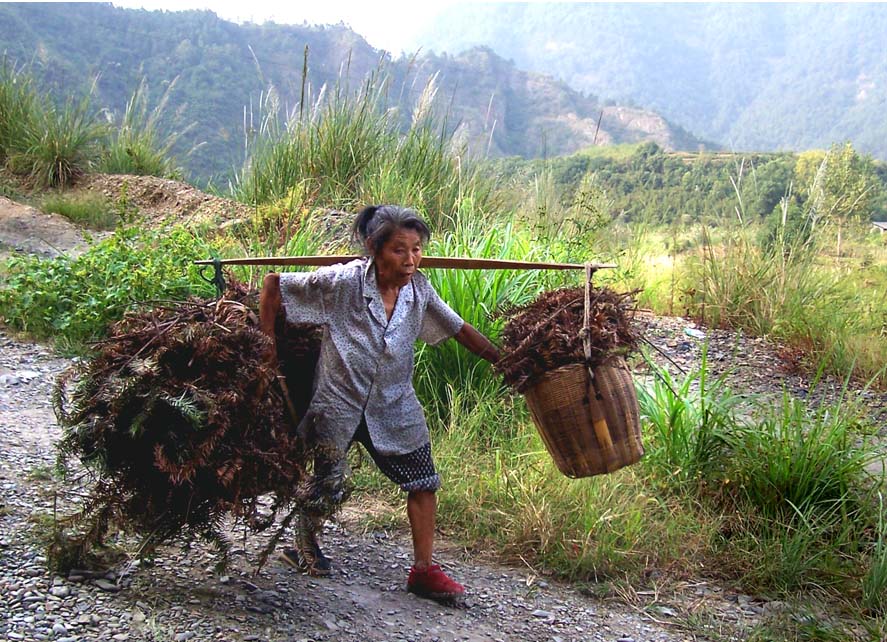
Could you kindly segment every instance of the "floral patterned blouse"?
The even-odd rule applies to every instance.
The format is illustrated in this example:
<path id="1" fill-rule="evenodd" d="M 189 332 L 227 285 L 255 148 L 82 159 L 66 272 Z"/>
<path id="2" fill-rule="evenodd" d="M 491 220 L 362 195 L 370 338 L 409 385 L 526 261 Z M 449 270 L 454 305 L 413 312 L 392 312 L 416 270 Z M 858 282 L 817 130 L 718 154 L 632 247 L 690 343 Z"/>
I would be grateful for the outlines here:
<path id="1" fill-rule="evenodd" d="M 282 273 L 280 279 L 281 295 L 288 322 L 323 325 L 324 330 L 320 356 L 315 377 L 315 389 L 308 411 L 298 427 L 302 436 L 345 452 L 362 418 L 366 419 L 368 431 L 375 448 L 384 455 L 407 454 L 429 443 L 428 428 L 412 384 L 415 343 L 417 339 L 434 346 L 459 332 L 465 322 L 439 296 L 424 275 L 417 271 L 407 286 L 401 287 L 391 318 L 387 319 L 371 257 L 306 273 Z"/>

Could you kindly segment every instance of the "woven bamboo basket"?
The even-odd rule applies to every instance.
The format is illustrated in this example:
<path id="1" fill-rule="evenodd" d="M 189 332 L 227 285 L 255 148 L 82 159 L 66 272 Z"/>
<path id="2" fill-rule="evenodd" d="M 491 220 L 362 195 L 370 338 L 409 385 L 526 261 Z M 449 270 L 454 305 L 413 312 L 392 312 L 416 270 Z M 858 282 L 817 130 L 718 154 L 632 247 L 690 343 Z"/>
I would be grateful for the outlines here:
<path id="1" fill-rule="evenodd" d="M 622 357 L 615 357 L 605 364 L 593 369 L 593 380 L 584 364 L 566 365 L 543 375 L 534 387 L 525 392 L 525 397 L 533 419 L 548 450 L 560 471 L 567 476 L 576 478 L 608 473 L 639 461 L 644 452 L 640 437 L 640 424 L 637 398 L 630 371 Z"/>
<path id="2" fill-rule="evenodd" d="M 643 454 L 640 432 L 639 407 L 630 371 L 623 357 L 612 357 L 603 364 L 593 368 L 587 366 L 591 361 L 591 347 L 589 335 L 591 283 L 594 267 L 590 264 L 586 264 L 583 340 L 586 364 L 570 364 L 545 373 L 534 387 L 524 393 L 531 415 L 550 454 L 561 472 L 570 477 L 585 477 L 607 473 L 637 462 Z"/>

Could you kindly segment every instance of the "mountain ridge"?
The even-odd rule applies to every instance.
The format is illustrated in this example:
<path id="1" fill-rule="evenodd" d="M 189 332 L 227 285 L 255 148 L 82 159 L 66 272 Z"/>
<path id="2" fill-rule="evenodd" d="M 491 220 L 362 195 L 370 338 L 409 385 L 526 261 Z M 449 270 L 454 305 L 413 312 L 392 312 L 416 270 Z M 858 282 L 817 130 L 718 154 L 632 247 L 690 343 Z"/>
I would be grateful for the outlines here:
<path id="1" fill-rule="evenodd" d="M 669 121 L 692 130 L 695 135 L 737 150 L 772 151 L 823 148 L 849 139 L 857 149 L 887 160 L 887 59 L 883 54 L 883 34 L 887 32 L 887 6 L 870 4 L 752 4 L 470 3 L 443 10 L 432 27 L 416 37 L 412 45 L 434 51 L 458 51 L 483 44 L 525 69 L 544 70 L 577 90 L 609 96 L 656 111 Z"/>
<path id="2" fill-rule="evenodd" d="M 345 85 L 359 88 L 365 77 L 383 67 L 393 86 L 402 88 L 392 104 L 402 110 L 405 124 L 427 82 L 434 78 L 439 88 L 436 104 L 454 126 L 456 139 L 471 146 L 477 153 L 495 155 L 560 155 L 594 143 L 653 141 L 667 149 L 697 149 L 702 143 L 651 111 L 616 105 L 604 105 L 596 98 L 536 73 L 523 72 L 490 50 L 455 57 L 427 55 L 394 59 L 386 52 L 374 49 L 363 38 L 344 26 L 277 25 L 273 23 L 237 25 L 223 20 L 210 11 L 162 12 L 116 8 L 109 4 L 11 4 L 0 4 L 0 46 L 11 60 L 30 63 L 31 72 L 58 97 L 78 94 L 96 77 L 97 104 L 118 114 L 143 76 L 157 92 L 178 77 L 169 102 L 172 126 L 182 128 L 193 121 L 198 125 L 177 151 L 181 155 L 197 142 L 207 142 L 190 157 L 190 171 L 204 177 L 229 175 L 244 163 L 243 144 L 250 107 L 273 85 L 284 105 L 298 105 L 302 89 L 303 53 L 308 50 L 308 84 L 316 88 L 342 80 Z"/>

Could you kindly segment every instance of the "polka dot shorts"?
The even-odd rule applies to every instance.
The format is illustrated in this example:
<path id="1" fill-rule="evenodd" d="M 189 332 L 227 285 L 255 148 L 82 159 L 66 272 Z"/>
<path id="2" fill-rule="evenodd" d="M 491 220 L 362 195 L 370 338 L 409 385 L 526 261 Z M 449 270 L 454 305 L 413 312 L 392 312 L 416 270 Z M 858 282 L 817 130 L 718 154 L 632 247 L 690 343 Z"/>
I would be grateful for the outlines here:
<path id="1" fill-rule="evenodd" d="M 382 473 L 406 492 L 419 491 L 437 491 L 440 487 L 440 479 L 435 469 L 431 454 L 431 445 L 427 443 L 418 449 L 404 455 L 384 455 L 379 453 L 373 445 L 365 422 L 361 423 L 353 439 L 362 444 Z"/>

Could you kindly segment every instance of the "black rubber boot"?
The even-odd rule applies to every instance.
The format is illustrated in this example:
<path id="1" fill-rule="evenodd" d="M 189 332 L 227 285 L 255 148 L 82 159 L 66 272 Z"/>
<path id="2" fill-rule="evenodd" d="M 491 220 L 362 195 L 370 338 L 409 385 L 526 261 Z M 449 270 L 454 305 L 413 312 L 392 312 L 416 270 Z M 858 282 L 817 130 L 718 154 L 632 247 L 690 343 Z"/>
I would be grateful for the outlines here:
<path id="1" fill-rule="evenodd" d="M 318 544 L 316 535 L 322 528 L 323 519 L 310 516 L 305 513 L 300 513 L 294 545 L 296 547 L 284 549 L 280 557 L 287 563 L 295 568 L 312 576 L 319 577 L 330 576 L 332 568 L 331 561 L 323 553 Z"/>

